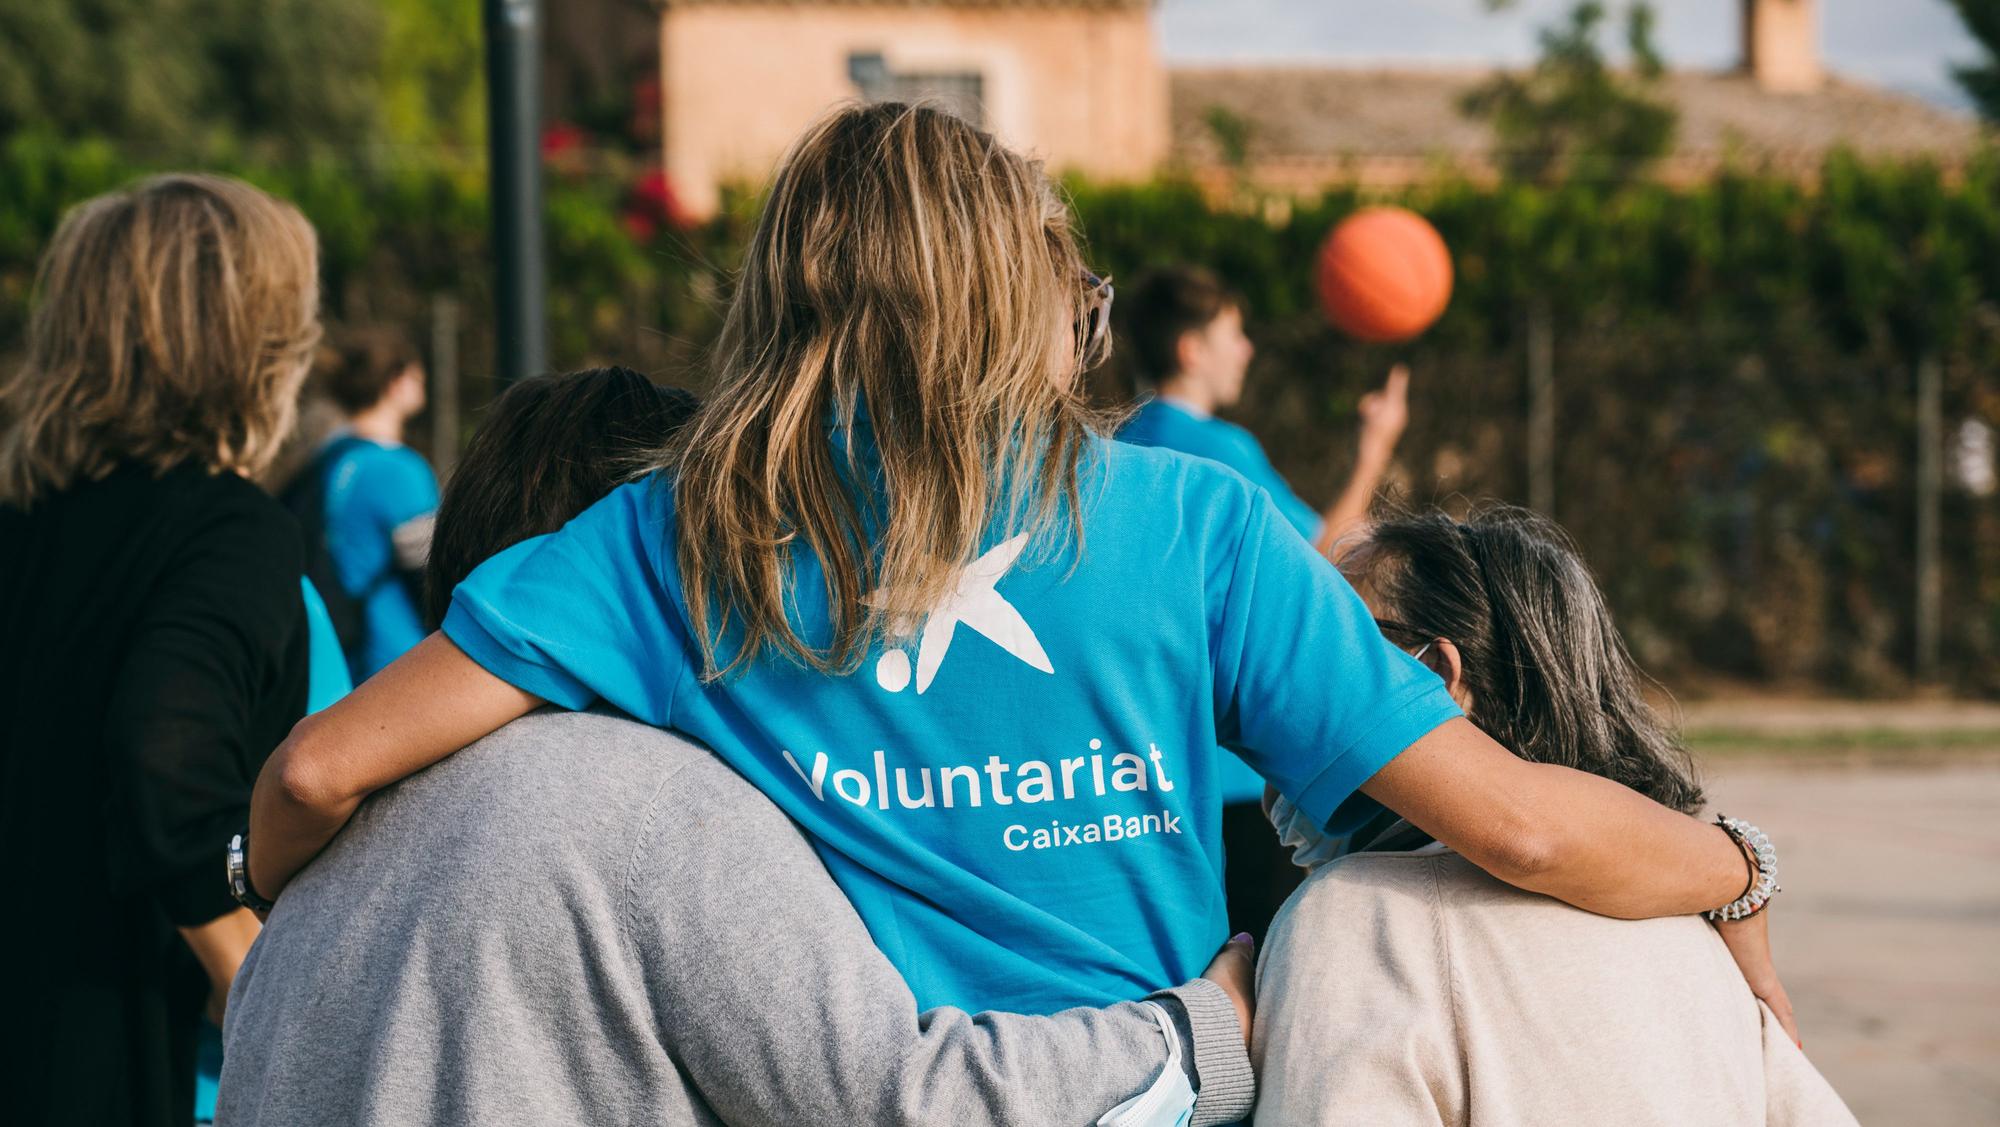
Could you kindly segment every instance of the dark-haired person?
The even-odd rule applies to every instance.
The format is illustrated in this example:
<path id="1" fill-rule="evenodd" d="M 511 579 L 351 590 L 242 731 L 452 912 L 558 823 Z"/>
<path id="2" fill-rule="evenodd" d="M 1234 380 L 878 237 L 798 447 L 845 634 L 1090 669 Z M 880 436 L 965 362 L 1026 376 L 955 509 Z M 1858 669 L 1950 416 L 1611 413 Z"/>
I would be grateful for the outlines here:
<path id="1" fill-rule="evenodd" d="M 298 211 L 237 180 L 172 174 L 88 201 L 66 215 L 41 262 L 23 363 L 0 377 L 0 880 L 10 908 L 0 958 L 9 973 L 0 1067 L 8 1123 L 185 1127 L 194 1112 L 195 1046 L 204 1008 L 219 1016 L 233 973 L 258 931 L 255 917 L 232 902 L 216 870 L 214 844 L 244 820 L 257 768 L 304 710 L 309 682 L 299 531 L 284 509 L 249 481 L 285 438 L 319 332 L 316 235 Z"/>
<path id="2" fill-rule="evenodd" d="M 444 620 L 456 584 L 490 556 L 515 542 L 558 529 L 583 509 L 641 471 L 665 441 L 693 415 L 700 402 L 686 390 L 659 385 L 629 368 L 611 367 L 521 381 L 510 388 L 487 410 L 460 463 L 471 468 L 443 496 L 424 573 L 422 617 L 425 631 L 435 631 Z"/>
<path id="3" fill-rule="evenodd" d="M 344 334 L 319 381 L 325 393 L 344 415 L 344 423 L 322 448 L 287 495 L 295 505 L 317 506 L 314 512 L 300 514 L 309 536 L 318 533 L 331 574 L 313 576 L 332 609 L 354 680 L 362 681 L 422 640 L 424 633 L 417 602 L 438 492 L 435 475 L 422 456 L 404 444 L 406 427 L 426 406 L 425 373 L 418 353 L 399 332 L 370 328 Z"/>
<path id="4" fill-rule="evenodd" d="M 1381 389 L 1364 395 L 1358 405 L 1361 422 L 1355 467 L 1338 499 L 1324 513 L 1298 497 L 1274 467 L 1255 435 L 1215 414 L 1239 401 L 1254 347 L 1244 332 L 1244 301 L 1210 272 L 1189 265 L 1151 270 L 1120 296 L 1122 333 L 1135 354 L 1140 381 L 1152 392 L 1116 435 L 1122 441 L 1180 451 L 1220 463 L 1238 472 L 1268 495 L 1285 521 L 1322 553 L 1330 555 L 1340 537 L 1360 525 L 1407 422 L 1407 369 L 1395 365 Z M 1232 927 L 1260 937 L 1278 908 L 1297 885 L 1300 874 L 1271 843 L 1260 804 L 1265 780 L 1243 762 L 1226 756 L 1221 771 L 1226 892 Z"/>
<path id="5" fill-rule="evenodd" d="M 1768 1009 L 1754 997 L 1714 928 L 1694 917 L 1616 921 L 1508 887 L 1380 807 L 1328 833 L 1274 795 L 1271 819 L 1312 875 L 1275 921 L 1259 970 L 1256 1046 L 1262 1090 L 1256 1121 L 1280 1125 L 1700 1124 L 1834 1127 L 1855 1121 Z M 1583 562 L 1557 526 L 1524 510 L 1496 507 L 1463 522 L 1435 513 L 1377 522 L 1340 563 L 1391 639 L 1438 673 L 1473 723 L 1524 759 L 1588 771 L 1691 814 L 1704 798 L 1690 755 L 1640 695 L 1642 681 Z"/>
<path id="6" fill-rule="evenodd" d="M 441 764 L 375 795 L 338 841 L 291 883 L 243 970 L 231 1003 L 222 1121 L 231 1125 L 644 1123 L 653 1124 L 1085 1124 L 1153 1084 L 1202 1088 L 1193 1123 L 1228 1122 L 1248 1111 L 1251 1092 L 1242 1023 L 1221 985 L 1201 979 L 1152 999 L 1042 1018 L 936 1010 L 924 1014 L 795 826 L 708 749 L 613 713 L 547 711 L 518 720 Z M 514 385 L 493 406 L 445 492 L 426 576 L 434 622 L 460 580 L 487 557 L 523 539 L 554 530 L 644 465 L 693 409 L 692 398 L 615 367 Z M 1248 949 L 1232 944 L 1209 973 L 1247 986 Z M 1172 1064 L 1161 1017 L 1184 1050 Z"/>

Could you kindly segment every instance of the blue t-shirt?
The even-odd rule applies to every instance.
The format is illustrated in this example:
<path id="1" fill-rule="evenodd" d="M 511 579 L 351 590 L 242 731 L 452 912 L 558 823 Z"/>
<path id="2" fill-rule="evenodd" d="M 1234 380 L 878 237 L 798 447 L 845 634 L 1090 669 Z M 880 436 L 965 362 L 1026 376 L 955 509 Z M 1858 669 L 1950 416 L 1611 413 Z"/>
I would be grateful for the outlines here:
<path id="1" fill-rule="evenodd" d="M 1236 471 L 1268 494 L 1285 520 L 1310 542 L 1316 540 L 1324 529 L 1324 515 L 1297 496 L 1271 463 L 1258 440 L 1245 428 L 1215 417 L 1202 417 L 1166 400 L 1154 397 L 1146 402 L 1117 433 L 1121 441 L 1176 450 L 1221 463 Z"/>
<path id="2" fill-rule="evenodd" d="M 352 690 L 353 682 L 347 660 L 341 648 L 336 629 L 322 597 L 310 580 L 302 577 L 302 587 L 309 633 L 309 673 L 307 714 L 316 713 L 336 702 Z"/>
<path id="3" fill-rule="evenodd" d="M 1269 495 L 1282 517 L 1309 542 L 1316 541 L 1324 527 L 1324 516 L 1297 496 L 1271 463 L 1258 440 L 1248 430 L 1219 418 L 1199 416 L 1164 399 L 1154 398 L 1146 401 L 1117 434 L 1120 441 L 1174 450 L 1215 461 L 1234 470 Z M 1246 765 L 1238 762 L 1225 765 L 1222 789 L 1225 803 L 1261 802 L 1265 781 Z"/>
<path id="4" fill-rule="evenodd" d="M 1407 745 L 1459 713 L 1437 676 L 1382 639 L 1365 607 L 1329 563 L 1283 523 L 1267 499 L 1236 475 L 1196 458 L 1093 439 L 1081 465 L 1082 547 L 1042 550 L 996 535 L 912 636 L 875 644 L 854 674 L 834 677 L 770 656 L 723 680 L 703 683 L 676 561 L 674 496 L 659 475 L 620 488 L 555 534 L 524 542 L 492 558 L 457 588 L 444 632 L 478 663 L 516 686 L 570 709 L 601 699 L 639 718 L 703 740 L 798 822 L 922 1005 L 1042 1013 L 1130 998 L 1199 975 L 1229 931 L 1222 887 L 1219 772 L 1235 751 L 1322 820 Z M 819 563 L 801 551 L 791 592 L 798 626 L 811 644 L 830 634 Z"/>
<path id="5" fill-rule="evenodd" d="M 398 529 L 430 517 L 439 503 L 435 476 L 421 455 L 409 449 L 356 438 L 326 466 L 324 529 L 328 552 L 343 588 L 361 603 L 365 635 L 359 652 L 346 655 L 354 682 L 363 681 L 422 640 L 425 634 L 419 609 L 408 586 L 399 578 L 394 538 Z"/>

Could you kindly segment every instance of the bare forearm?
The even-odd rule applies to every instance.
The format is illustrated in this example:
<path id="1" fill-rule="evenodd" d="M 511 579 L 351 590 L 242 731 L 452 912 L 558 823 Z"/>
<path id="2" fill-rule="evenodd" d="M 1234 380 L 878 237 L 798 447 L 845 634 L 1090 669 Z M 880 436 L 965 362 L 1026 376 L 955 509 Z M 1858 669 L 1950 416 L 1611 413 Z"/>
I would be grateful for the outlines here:
<path id="1" fill-rule="evenodd" d="M 261 925 L 256 916 L 246 909 L 238 908 L 203 924 L 178 928 L 179 932 L 212 982 L 223 988 L 231 981 L 261 929 Z"/>
<path id="2" fill-rule="evenodd" d="M 1602 915 L 1632 919 L 1697 913 L 1728 903 L 1741 893 L 1748 870 L 1743 854 L 1724 831 L 1652 801 L 1615 782 L 1568 768 L 1530 764 L 1541 777 L 1536 805 L 1553 824 L 1553 843 L 1545 866 L 1513 883 Z"/>
<path id="3" fill-rule="evenodd" d="M 1747 870 L 1743 856 L 1725 832 L 1662 806 L 1618 784 L 1576 770 L 1521 761 L 1465 720 L 1454 720 L 1436 730 L 1395 758 L 1363 790 L 1501 880 L 1607 916 L 1642 918 L 1692 913 L 1723 905 L 1740 894 Z"/>
<path id="4" fill-rule="evenodd" d="M 1361 419 L 1356 464 L 1348 482 L 1333 506 L 1326 512 L 1324 529 L 1315 546 L 1331 558 L 1340 538 L 1364 523 L 1376 492 L 1387 471 L 1408 418 L 1408 389 L 1410 374 L 1406 365 L 1399 363 L 1392 366 L 1382 387 L 1363 396 L 1357 408 Z"/>
<path id="5" fill-rule="evenodd" d="M 293 765 L 300 733 L 296 731 L 264 765 L 253 793 L 250 815 L 249 875 L 252 887 L 262 896 L 273 897 L 338 833 L 368 792 L 362 791 L 346 794 L 314 793 L 300 786 L 298 769 Z"/>
<path id="6" fill-rule="evenodd" d="M 1365 522 L 1374 497 L 1390 462 L 1390 451 L 1374 451 L 1364 448 L 1346 485 L 1334 504 L 1325 512 L 1323 529 L 1315 546 L 1324 554 L 1331 555 L 1340 538 Z"/>
<path id="7" fill-rule="evenodd" d="M 434 763 L 544 703 L 485 671 L 441 634 L 434 634 L 337 704 L 299 724 L 264 765 L 252 797 L 249 859 L 251 882 L 259 894 L 274 899 L 291 877 L 327 844 L 368 794 Z"/>

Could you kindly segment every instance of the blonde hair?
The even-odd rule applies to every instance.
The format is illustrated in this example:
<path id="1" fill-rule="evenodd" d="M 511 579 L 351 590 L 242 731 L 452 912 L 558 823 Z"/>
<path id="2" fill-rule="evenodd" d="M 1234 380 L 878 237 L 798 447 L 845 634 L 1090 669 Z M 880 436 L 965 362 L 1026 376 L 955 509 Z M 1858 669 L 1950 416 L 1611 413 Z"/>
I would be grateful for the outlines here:
<path id="1" fill-rule="evenodd" d="M 107 474 L 121 462 L 136 462 L 159 472 L 190 460 L 214 472 L 255 473 L 267 464 L 294 423 L 297 397 L 319 335 L 316 237 L 299 211 L 238 180 L 174 173 L 87 201 L 66 215 L 39 266 L 24 363 L 0 380 L 0 503 L 26 508 L 39 497 Z"/>
<path id="2" fill-rule="evenodd" d="M 1103 424 L 1076 388 L 1087 342 L 1063 334 L 1086 312 L 1083 266 L 1063 205 L 1039 166 L 953 115 L 932 108 L 879 104 L 837 110 L 810 128 L 784 157 L 756 226 L 717 348 L 715 393 L 662 463 L 675 473 L 678 560 L 706 677 L 719 677 L 756 659 L 766 647 L 824 672 L 852 671 L 879 634 L 909 631 L 943 598 L 995 524 L 1010 534 L 1041 533 L 1066 513 L 1077 535 L 1077 463 L 1089 435 Z M 786 614 L 798 549 L 819 561 L 831 617 L 824 645 L 803 639 Z M 833 433 L 864 412 L 878 468 Z"/>

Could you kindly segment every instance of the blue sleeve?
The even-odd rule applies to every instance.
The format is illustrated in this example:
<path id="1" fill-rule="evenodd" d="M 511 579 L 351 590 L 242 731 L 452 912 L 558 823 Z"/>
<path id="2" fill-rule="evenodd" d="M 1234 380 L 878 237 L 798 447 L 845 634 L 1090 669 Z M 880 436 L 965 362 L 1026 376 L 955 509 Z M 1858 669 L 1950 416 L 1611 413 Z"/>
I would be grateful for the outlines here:
<path id="1" fill-rule="evenodd" d="M 1289 484 L 1277 470 L 1260 444 L 1246 431 L 1239 431 L 1232 436 L 1232 455 L 1226 463 L 1268 494 L 1282 518 L 1309 542 L 1316 541 L 1324 527 L 1324 519 L 1321 513 L 1295 494 Z"/>
<path id="2" fill-rule="evenodd" d="M 414 450 L 385 448 L 359 439 L 326 466 L 326 546 L 342 586 L 351 596 L 366 597 L 395 568 L 394 533 L 407 521 L 433 513 L 438 503 L 437 481 L 428 464 Z"/>
<path id="3" fill-rule="evenodd" d="M 521 689 L 568 709 L 582 709 L 601 699 L 639 719 L 661 726 L 670 723 L 672 698 L 688 668 L 685 628 L 657 565 L 667 530 L 656 478 L 620 487 L 556 533 L 524 541 L 487 560 L 455 589 L 442 632 L 485 669 Z"/>
<path id="4" fill-rule="evenodd" d="M 1365 605 L 1328 561 L 1280 522 L 1278 511 L 1266 499 L 1253 497 L 1236 551 L 1225 552 L 1211 581 L 1210 614 L 1219 738 L 1322 825 L 1338 806 L 1407 746 L 1461 713 L 1437 675 L 1383 638 Z"/>
<path id="5" fill-rule="evenodd" d="M 434 473 L 422 456 L 408 449 L 383 451 L 383 456 L 368 458 L 361 468 L 356 485 L 357 500 L 367 508 L 371 520 L 385 536 L 409 520 L 434 512 L 438 504 L 438 487 Z"/>
<path id="6" fill-rule="evenodd" d="M 309 633 L 309 672 L 307 714 L 316 713 L 336 702 L 352 690 L 353 684 L 348 661 L 341 647 L 335 627 L 321 595 L 308 578 L 300 577 Z"/>

